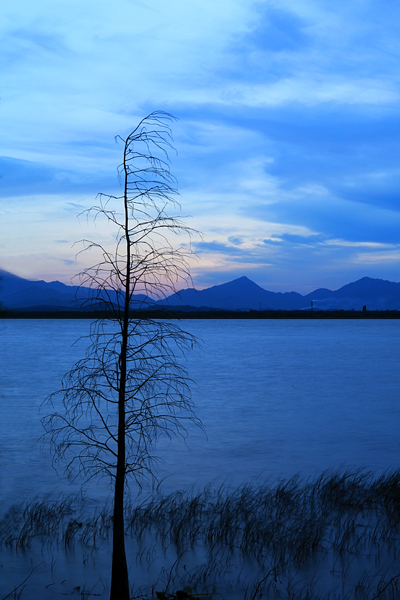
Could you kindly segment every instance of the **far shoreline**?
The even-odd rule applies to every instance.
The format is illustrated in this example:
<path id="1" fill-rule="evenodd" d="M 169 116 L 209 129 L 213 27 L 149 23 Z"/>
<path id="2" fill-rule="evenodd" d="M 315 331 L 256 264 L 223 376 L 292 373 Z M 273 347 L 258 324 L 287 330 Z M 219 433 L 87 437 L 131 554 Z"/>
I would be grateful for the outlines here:
<path id="1" fill-rule="evenodd" d="M 184 309 L 175 309 L 136 311 L 131 311 L 131 318 L 146 319 L 189 320 L 193 319 L 222 320 L 246 320 L 275 319 L 304 320 L 339 319 L 344 320 L 353 319 L 393 319 L 400 319 L 400 311 L 396 310 L 329 310 L 325 311 L 319 310 L 262 310 L 234 311 L 202 308 L 197 310 L 190 307 L 184 307 Z M 52 310 L 16 310 L 2 309 L 0 313 L 0 319 L 87 319 L 91 320 L 104 319 L 113 319 L 113 313 L 104 311 Z"/>

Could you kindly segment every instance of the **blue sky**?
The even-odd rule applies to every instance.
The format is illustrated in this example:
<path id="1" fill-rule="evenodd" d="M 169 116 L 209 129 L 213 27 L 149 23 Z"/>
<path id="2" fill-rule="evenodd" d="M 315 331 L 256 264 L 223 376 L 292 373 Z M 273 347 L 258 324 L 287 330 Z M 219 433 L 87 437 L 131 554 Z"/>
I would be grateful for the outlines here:
<path id="1" fill-rule="evenodd" d="M 318 287 L 336 288 L 367 275 L 400 282 L 400 5 L 393 0 L 260 0 L 114 0 L 22 0 L 2 6 L 0 45 L 1 64 L 0 121 L 2 148 L 0 160 L 0 267 L 25 277 L 68 282 L 85 264 L 73 243 L 85 237 L 107 241 L 111 234 L 105 229 L 91 227 L 76 215 L 93 204 L 97 192 L 117 193 L 116 171 L 122 148 L 114 143 L 114 135 L 126 136 L 142 117 L 154 110 L 171 111 L 178 119 L 173 128 L 178 157 L 173 157 L 172 170 L 178 179 L 183 215 L 191 215 L 188 224 L 204 234 L 193 243 L 199 259 L 192 268 L 195 283 L 200 289 L 246 275 L 268 290 L 309 292 Z"/>

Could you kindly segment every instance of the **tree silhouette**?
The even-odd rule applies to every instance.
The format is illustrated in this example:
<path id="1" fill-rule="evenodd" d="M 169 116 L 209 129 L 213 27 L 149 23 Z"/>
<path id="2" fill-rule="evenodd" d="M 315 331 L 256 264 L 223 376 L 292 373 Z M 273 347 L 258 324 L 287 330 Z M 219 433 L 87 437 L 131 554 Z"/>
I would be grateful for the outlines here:
<path id="1" fill-rule="evenodd" d="M 195 416 L 190 394 L 190 381 L 180 359 L 197 340 L 170 320 L 161 321 L 135 314 L 132 308 L 151 309 L 149 297 L 162 298 L 174 292 L 178 281 L 189 278 L 188 259 L 191 253 L 190 245 L 175 247 L 172 242 L 173 234 L 193 234 L 191 230 L 175 217 L 168 214 L 168 210 L 176 206 L 176 181 L 170 172 L 169 153 L 173 149 L 170 124 L 174 117 L 158 110 L 145 117 L 126 139 L 116 138 L 124 144 L 123 161 L 118 170 L 122 191 L 122 196 L 98 195 L 99 203 L 86 212 L 96 219 L 103 217 L 116 228 L 116 242 L 112 252 L 97 242 L 84 240 L 84 250 L 94 251 L 99 259 L 80 274 L 80 285 L 92 291 L 84 303 L 102 311 L 103 318 L 92 323 L 89 346 L 85 356 L 63 377 L 61 389 L 48 398 L 53 411 L 42 420 L 56 462 L 63 461 L 69 473 L 76 469 L 87 478 L 108 475 L 114 484 L 112 569 L 110 600 L 129 600 L 129 584 L 124 535 L 124 499 L 128 477 L 133 476 L 139 484 L 144 474 L 154 475 L 154 445 L 160 432 L 171 436 L 186 436 L 185 418 L 202 425 Z"/>

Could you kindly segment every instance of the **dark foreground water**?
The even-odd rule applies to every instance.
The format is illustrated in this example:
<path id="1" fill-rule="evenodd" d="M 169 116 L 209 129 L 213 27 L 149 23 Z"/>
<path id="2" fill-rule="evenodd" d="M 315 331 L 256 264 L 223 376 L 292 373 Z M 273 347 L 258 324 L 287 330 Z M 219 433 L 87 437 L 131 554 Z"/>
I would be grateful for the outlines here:
<path id="1" fill-rule="evenodd" d="M 163 459 L 158 471 L 165 492 L 193 486 L 199 488 L 212 481 L 217 485 L 223 482 L 232 487 L 259 478 L 287 478 L 299 472 L 303 477 L 316 476 L 326 469 L 365 467 L 377 473 L 400 466 L 400 321 L 377 320 L 359 321 L 285 321 L 275 320 L 193 321 L 181 321 L 181 326 L 202 339 L 202 348 L 194 350 L 187 358 L 188 375 L 194 380 L 193 395 L 197 414 L 203 422 L 208 437 L 193 428 L 187 444 L 160 441 L 158 453 Z M 84 339 L 73 345 L 74 341 L 89 332 L 89 322 L 68 320 L 1 320 L 0 326 L 0 514 L 16 501 L 50 493 L 69 493 L 80 489 L 80 480 L 70 483 L 51 469 L 51 455 L 36 442 L 42 433 L 40 418 L 47 411 L 40 407 L 46 395 L 59 388 L 61 377 L 84 352 L 87 343 Z M 101 506 L 110 492 L 105 481 L 86 489 L 95 505 Z"/>

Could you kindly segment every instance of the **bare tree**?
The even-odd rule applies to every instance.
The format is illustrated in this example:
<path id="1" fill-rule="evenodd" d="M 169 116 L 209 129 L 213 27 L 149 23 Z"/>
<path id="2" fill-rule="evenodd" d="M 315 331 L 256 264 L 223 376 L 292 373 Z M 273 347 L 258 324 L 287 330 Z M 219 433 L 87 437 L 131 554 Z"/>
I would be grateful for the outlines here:
<path id="1" fill-rule="evenodd" d="M 93 291 L 86 302 L 106 310 L 106 317 L 92 323 L 89 347 L 85 355 L 62 380 L 62 389 L 49 396 L 50 404 L 57 409 L 43 419 L 45 434 L 50 440 L 55 459 L 64 461 L 69 473 L 75 468 L 87 478 L 106 475 L 113 481 L 114 491 L 113 549 L 110 600 L 129 600 L 129 585 L 124 536 L 124 497 L 128 475 L 132 475 L 138 483 L 144 474 L 153 474 L 154 444 L 159 434 L 186 436 L 185 418 L 200 424 L 194 415 L 187 373 L 179 358 L 196 342 L 195 338 L 170 320 L 162 321 L 134 314 L 132 308 L 148 308 L 148 296 L 161 298 L 173 292 L 178 281 L 189 276 L 188 260 L 191 246 L 174 248 L 172 234 L 192 234 L 191 230 L 166 211 L 176 206 L 176 182 L 169 169 L 169 152 L 173 149 L 170 125 L 173 118 L 170 114 L 156 111 L 144 118 L 126 139 L 116 138 L 124 144 L 123 161 L 118 170 L 123 192 L 121 196 L 98 195 L 99 203 L 87 212 L 97 218 L 104 217 L 116 227 L 116 243 L 112 252 L 96 242 L 84 240 L 85 250 L 94 250 L 101 259 L 80 274 L 80 283 Z"/>

